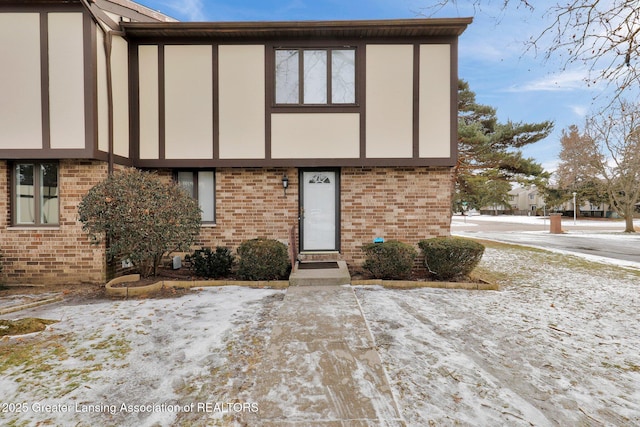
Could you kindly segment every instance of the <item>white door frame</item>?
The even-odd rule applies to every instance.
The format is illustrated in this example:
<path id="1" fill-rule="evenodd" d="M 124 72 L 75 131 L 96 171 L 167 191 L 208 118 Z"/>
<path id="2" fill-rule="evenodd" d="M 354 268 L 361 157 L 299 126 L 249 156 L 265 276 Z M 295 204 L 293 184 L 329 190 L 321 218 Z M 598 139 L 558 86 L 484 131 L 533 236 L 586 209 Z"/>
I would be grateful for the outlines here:
<path id="1" fill-rule="evenodd" d="M 299 173 L 300 192 L 299 201 L 299 242 L 300 252 L 319 251 L 340 251 L 340 168 L 300 168 Z M 313 208 L 313 200 L 306 199 L 307 205 L 307 209 L 305 212 L 305 198 L 311 196 L 309 183 L 305 181 L 305 176 L 308 179 L 324 172 L 329 172 L 336 178 L 332 181 L 334 201 L 333 218 L 329 219 L 333 221 L 333 233 L 329 227 L 330 236 L 323 236 L 324 243 L 319 247 L 309 242 L 309 238 L 305 239 L 305 227 L 307 227 L 306 233 L 306 237 L 310 237 L 310 232 L 309 227 L 315 224 L 309 221 L 305 221 L 311 213 L 308 210 L 310 204 Z M 321 232 L 321 230 L 315 230 Z"/>

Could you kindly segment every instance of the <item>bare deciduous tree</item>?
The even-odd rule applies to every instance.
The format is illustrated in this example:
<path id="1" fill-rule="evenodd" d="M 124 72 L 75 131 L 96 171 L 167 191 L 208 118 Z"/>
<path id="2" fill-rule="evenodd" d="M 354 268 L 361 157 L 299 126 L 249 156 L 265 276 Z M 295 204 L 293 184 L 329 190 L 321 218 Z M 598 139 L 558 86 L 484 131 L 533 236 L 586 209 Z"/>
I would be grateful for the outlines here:
<path id="1" fill-rule="evenodd" d="M 625 219 L 625 232 L 634 232 L 633 216 L 637 205 L 640 200 L 640 104 L 621 101 L 606 112 L 587 118 L 585 133 L 587 142 L 593 144 L 591 150 L 599 154 L 592 159 L 594 166 L 603 180 L 610 200 L 611 207 L 621 216 Z"/>
<path id="2" fill-rule="evenodd" d="M 546 59 L 553 57 L 561 58 L 564 67 L 577 63 L 583 64 L 591 72 L 587 82 L 592 84 L 598 81 L 604 81 L 614 84 L 616 97 L 629 88 L 637 88 L 640 82 L 640 8 L 637 0 L 616 0 L 612 1 L 594 0 L 576 0 L 558 1 L 550 7 L 537 4 L 530 0 L 499 0 L 504 11 L 510 8 L 524 8 L 533 12 L 545 6 L 543 13 L 548 23 L 539 34 L 533 35 L 528 41 L 529 49 L 542 53 Z M 447 5 L 458 5 L 459 0 L 440 0 L 425 9 L 433 15 Z M 489 5 L 493 0 L 472 0 L 473 10 L 480 10 L 485 5 Z"/>
<path id="3" fill-rule="evenodd" d="M 556 171 L 557 185 L 556 192 L 548 192 L 552 198 L 561 198 L 563 202 L 570 199 L 571 193 L 576 192 L 580 205 L 586 200 L 592 205 L 602 205 L 610 202 L 598 168 L 594 165 L 599 163 L 601 155 L 592 140 L 574 124 L 563 130 L 560 140 L 561 148 L 559 155 L 560 162 Z"/>

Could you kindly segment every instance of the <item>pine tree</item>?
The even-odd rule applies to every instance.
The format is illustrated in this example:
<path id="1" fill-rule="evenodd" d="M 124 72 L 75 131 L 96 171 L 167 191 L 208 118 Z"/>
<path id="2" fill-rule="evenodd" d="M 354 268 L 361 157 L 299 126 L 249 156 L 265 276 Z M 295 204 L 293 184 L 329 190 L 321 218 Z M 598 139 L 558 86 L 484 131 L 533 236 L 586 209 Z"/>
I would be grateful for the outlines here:
<path id="1" fill-rule="evenodd" d="M 549 175 L 535 159 L 523 157 L 520 149 L 547 137 L 553 128 L 553 122 L 549 121 L 538 123 L 517 123 L 513 122 L 499 123 L 495 108 L 476 103 L 475 93 L 471 91 L 467 82 L 460 80 L 458 86 L 458 160 L 455 170 L 455 179 L 454 210 L 460 211 L 462 202 L 466 202 L 469 208 L 480 208 L 487 205 L 507 204 L 507 194 L 511 187 L 509 183 L 518 183 L 522 185 L 542 185 Z"/>

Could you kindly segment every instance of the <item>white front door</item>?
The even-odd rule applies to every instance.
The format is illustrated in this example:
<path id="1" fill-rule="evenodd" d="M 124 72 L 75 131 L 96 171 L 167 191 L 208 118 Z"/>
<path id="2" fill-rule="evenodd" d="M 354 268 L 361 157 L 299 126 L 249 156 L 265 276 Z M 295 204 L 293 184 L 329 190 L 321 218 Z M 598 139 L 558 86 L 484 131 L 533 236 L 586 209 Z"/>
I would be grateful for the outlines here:
<path id="1" fill-rule="evenodd" d="M 337 220 L 338 214 L 337 203 L 338 171 L 326 171 L 314 170 L 312 171 L 303 171 L 301 177 L 302 182 L 301 219 L 301 251 L 310 251 L 337 250 Z"/>

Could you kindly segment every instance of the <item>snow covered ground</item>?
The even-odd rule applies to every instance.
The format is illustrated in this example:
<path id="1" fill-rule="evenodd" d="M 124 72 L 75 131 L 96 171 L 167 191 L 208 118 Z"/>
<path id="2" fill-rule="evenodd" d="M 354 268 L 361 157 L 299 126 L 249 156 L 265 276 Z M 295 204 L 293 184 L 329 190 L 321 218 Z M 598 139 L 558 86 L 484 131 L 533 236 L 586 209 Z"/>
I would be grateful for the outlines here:
<path id="1" fill-rule="evenodd" d="M 241 363 L 233 360 L 246 355 L 240 348 L 245 345 L 238 340 L 258 341 L 269 334 L 269 328 L 253 338 L 246 331 L 250 329 L 259 330 L 266 317 L 270 319 L 283 297 L 283 291 L 251 289 L 238 287 L 208 288 L 178 298 L 114 301 L 109 300 L 77 305 L 57 304 L 3 316 L 38 317 L 61 320 L 40 334 L 7 339 L 0 343 L 0 425 L 68 425 L 169 426 L 190 423 L 189 419 L 219 419 L 226 413 L 247 411 L 255 408 L 255 402 L 244 402 L 235 408 L 229 405 L 238 395 L 230 396 L 224 393 L 242 380 Z M 23 359 L 23 363 L 12 363 L 13 357 Z"/>
<path id="2" fill-rule="evenodd" d="M 637 327 L 640 322 L 640 275 L 636 272 L 601 265 L 597 268 L 583 261 L 561 255 L 515 248 L 488 249 L 482 263 L 484 267 L 509 280 L 500 291 L 457 291 L 430 289 L 398 291 L 375 288 L 359 288 L 357 292 L 407 421 L 409 425 L 458 425 L 481 426 L 519 425 L 596 426 L 604 425 L 623 426 L 640 425 L 640 336 Z"/>
<path id="3" fill-rule="evenodd" d="M 356 293 L 407 425 L 540 426 L 623 426 L 640 425 L 640 272 L 596 264 L 565 255 L 514 247 L 488 248 L 480 267 L 496 276 L 502 287 L 501 291 L 468 291 L 427 289 L 389 290 L 378 287 L 356 287 Z M 250 401 L 254 375 L 286 291 L 227 287 L 203 289 L 180 297 L 146 300 L 65 302 L 1 316 L 7 318 L 34 316 L 60 320 L 42 333 L 0 340 L 0 425 L 117 425 L 122 426 L 233 425 L 234 414 L 259 410 L 260 401 Z"/>

